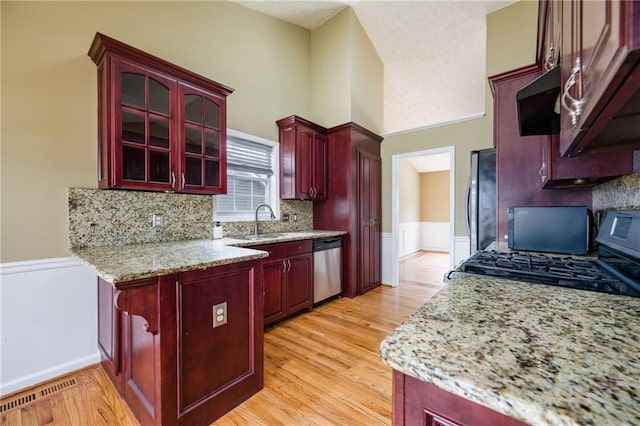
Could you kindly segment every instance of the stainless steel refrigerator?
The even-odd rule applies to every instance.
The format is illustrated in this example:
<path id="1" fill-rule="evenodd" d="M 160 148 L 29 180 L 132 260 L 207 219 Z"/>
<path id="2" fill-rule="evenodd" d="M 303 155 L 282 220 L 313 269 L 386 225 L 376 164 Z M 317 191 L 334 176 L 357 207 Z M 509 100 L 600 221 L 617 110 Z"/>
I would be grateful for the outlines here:
<path id="1" fill-rule="evenodd" d="M 466 208 L 467 231 L 470 238 L 470 255 L 485 248 L 496 239 L 496 156 L 495 149 L 484 149 L 482 150 L 471 151 L 471 160 L 470 175 L 467 189 Z"/>

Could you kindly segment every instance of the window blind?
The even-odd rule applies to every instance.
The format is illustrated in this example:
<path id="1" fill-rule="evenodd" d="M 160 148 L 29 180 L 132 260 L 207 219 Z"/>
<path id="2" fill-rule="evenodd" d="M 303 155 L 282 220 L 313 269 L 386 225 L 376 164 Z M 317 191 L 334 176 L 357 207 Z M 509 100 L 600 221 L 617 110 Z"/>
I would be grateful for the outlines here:
<path id="1" fill-rule="evenodd" d="M 272 158 L 273 148 L 263 144 L 252 142 L 232 137 L 227 138 L 227 168 L 236 171 L 241 171 L 266 175 L 269 177 L 273 175 L 272 162 Z"/>
<path id="2" fill-rule="evenodd" d="M 270 192 L 271 178 L 274 174 L 273 165 L 273 146 L 266 145 L 234 137 L 227 137 L 227 195 L 216 196 L 216 212 L 228 214 L 244 214 L 254 212 L 256 207 L 260 204 L 270 202 Z"/>

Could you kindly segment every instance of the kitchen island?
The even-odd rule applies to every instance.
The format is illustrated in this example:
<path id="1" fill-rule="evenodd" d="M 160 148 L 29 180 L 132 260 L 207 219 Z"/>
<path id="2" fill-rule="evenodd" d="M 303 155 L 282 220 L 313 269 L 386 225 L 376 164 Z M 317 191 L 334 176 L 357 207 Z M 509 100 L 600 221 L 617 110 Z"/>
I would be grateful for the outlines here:
<path id="1" fill-rule="evenodd" d="M 261 259 L 269 256 L 268 252 L 248 248 L 252 246 L 313 239 L 345 234 L 340 231 L 310 231 L 209 240 L 198 240 L 72 249 L 71 253 L 98 275 L 98 340 L 103 369 L 141 424 L 207 425 L 263 388 L 263 272 Z"/>
<path id="2" fill-rule="evenodd" d="M 261 258 L 268 256 L 266 252 L 230 246 L 210 240 L 188 241 L 76 249 L 71 252 L 98 275 L 98 343 L 103 368 L 140 423 L 144 425 L 207 425 L 263 388 L 263 342 Z"/>
<path id="3" fill-rule="evenodd" d="M 409 424 L 418 419 L 423 423 L 426 415 L 435 424 L 495 424 L 497 415 L 502 424 L 564 425 L 599 424 L 640 424 L 640 298 L 636 298 L 512 281 L 457 272 L 446 286 L 383 341 L 380 350 L 383 362 L 394 369 L 394 425 Z"/>

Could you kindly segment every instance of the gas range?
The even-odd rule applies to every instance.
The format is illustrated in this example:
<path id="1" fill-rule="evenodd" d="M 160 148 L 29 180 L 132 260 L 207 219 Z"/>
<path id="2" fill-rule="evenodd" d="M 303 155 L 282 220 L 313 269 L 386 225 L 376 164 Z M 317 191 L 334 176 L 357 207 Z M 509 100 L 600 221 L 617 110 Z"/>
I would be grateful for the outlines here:
<path id="1" fill-rule="evenodd" d="M 640 211 L 610 211 L 600 227 L 596 241 L 600 244 L 597 258 L 592 260 L 577 257 L 525 252 L 478 251 L 463 263 L 457 271 L 505 278 L 540 284 L 546 284 L 636 297 L 640 297 Z"/>

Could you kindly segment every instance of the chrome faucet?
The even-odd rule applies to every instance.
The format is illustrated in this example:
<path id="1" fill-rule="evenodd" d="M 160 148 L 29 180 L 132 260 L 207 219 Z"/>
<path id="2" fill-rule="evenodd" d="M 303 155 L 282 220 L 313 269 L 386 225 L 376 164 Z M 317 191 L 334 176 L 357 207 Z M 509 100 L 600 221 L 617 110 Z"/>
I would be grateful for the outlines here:
<path id="1" fill-rule="evenodd" d="M 271 219 L 275 219 L 276 218 L 274 213 L 270 205 L 265 203 L 264 203 L 257 206 L 255 212 L 254 234 L 254 235 L 257 239 L 258 235 L 258 212 L 261 207 L 266 207 L 270 210 Z"/>

